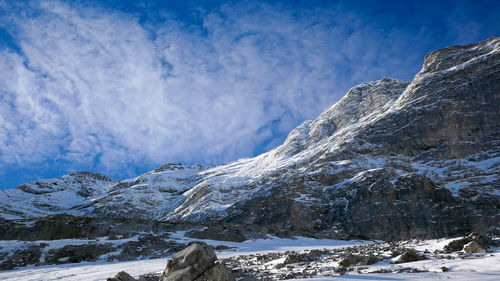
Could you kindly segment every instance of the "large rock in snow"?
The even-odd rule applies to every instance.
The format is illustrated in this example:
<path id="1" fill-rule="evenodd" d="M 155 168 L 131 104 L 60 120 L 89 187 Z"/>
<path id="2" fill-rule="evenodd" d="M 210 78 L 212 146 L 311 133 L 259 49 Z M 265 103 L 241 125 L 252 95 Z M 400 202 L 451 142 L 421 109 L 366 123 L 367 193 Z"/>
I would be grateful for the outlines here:
<path id="1" fill-rule="evenodd" d="M 217 258 L 213 248 L 205 244 L 200 244 L 196 243 L 189 246 L 180 252 L 174 255 L 171 260 L 168 261 L 166 268 L 159 281 L 229 281 L 235 279 L 228 268 L 221 264 L 215 264 Z"/>
<path id="2" fill-rule="evenodd" d="M 469 253 L 486 253 L 487 251 L 487 249 L 483 248 L 480 244 L 475 241 L 471 241 L 471 242 L 465 245 L 463 249 L 464 249 L 464 252 Z"/>
<path id="3" fill-rule="evenodd" d="M 136 279 L 126 272 L 124 271 L 122 271 L 118 273 L 112 278 L 108 278 L 107 281 L 136 281 Z"/>

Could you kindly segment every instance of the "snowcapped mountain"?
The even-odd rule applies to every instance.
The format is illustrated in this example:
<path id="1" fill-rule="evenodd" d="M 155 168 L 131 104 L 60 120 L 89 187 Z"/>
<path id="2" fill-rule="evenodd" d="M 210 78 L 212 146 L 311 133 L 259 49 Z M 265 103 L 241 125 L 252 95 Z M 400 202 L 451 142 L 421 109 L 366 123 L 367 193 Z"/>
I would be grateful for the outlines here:
<path id="1" fill-rule="evenodd" d="M 201 178 L 200 172 L 205 168 L 201 166 L 186 166 L 178 164 L 167 164 L 157 169 L 132 179 L 118 182 L 102 175 L 85 172 L 73 173 L 57 178 L 39 181 L 21 185 L 17 189 L 1 191 L 1 197 L 5 199 L 0 206 L 0 216 L 7 219 L 31 218 L 64 213 L 77 216 L 106 217 L 120 217 L 124 218 L 131 217 L 145 219 L 163 220 L 165 216 L 182 201 L 183 193 L 195 185 Z"/>
<path id="2" fill-rule="evenodd" d="M 73 173 L 60 178 L 25 184 L 14 190 L 0 191 L 0 216 L 7 220 L 33 218 L 65 213 L 77 216 L 115 218 L 131 218 L 167 221 L 220 222 L 242 224 L 256 230 L 284 234 L 303 234 L 313 236 L 359 236 L 382 239 L 398 239 L 410 237 L 438 237 L 463 234 L 473 231 L 494 231 L 500 224 L 500 39 L 496 37 L 479 43 L 465 46 L 453 46 L 427 54 L 422 70 L 410 82 L 388 78 L 361 84 L 353 88 L 338 102 L 329 108 L 313 121 L 308 121 L 291 131 L 284 144 L 259 156 L 209 168 L 169 164 L 133 179 L 117 182 L 103 176 L 87 173 Z"/>
<path id="3" fill-rule="evenodd" d="M 83 172 L 78 172 L 65 175 L 59 178 L 50 179 L 24 184 L 13 190 L 3 190 L 0 194 L 1 201 L 0 206 L 0 216 L 7 219 L 42 217 L 53 214 L 64 213 L 79 215 L 78 209 L 82 206 L 87 206 L 92 205 L 93 198 L 103 196 L 107 193 L 112 185 L 117 183 L 110 178 L 98 174 Z"/>
<path id="4" fill-rule="evenodd" d="M 122 181 L 112 186 L 104 196 L 94 197 L 92 205 L 85 209 L 82 209 L 82 215 L 97 217 L 129 217 L 143 219 L 166 220 L 169 213 L 185 200 L 186 196 L 183 194 L 186 192 L 202 179 L 201 172 L 205 169 L 201 166 L 186 166 L 178 164 L 168 164 L 157 169 L 130 180 Z"/>

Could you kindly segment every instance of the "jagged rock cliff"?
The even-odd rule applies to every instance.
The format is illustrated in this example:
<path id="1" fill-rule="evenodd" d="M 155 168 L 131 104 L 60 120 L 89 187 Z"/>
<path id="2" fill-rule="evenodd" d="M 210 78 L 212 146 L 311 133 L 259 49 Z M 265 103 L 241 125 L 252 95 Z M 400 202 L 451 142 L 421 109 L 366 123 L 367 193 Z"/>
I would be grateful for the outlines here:
<path id="1" fill-rule="evenodd" d="M 476 44 L 450 47 L 427 54 L 422 70 L 410 82 L 387 78 L 359 85 L 351 89 L 344 98 L 321 114 L 318 119 L 306 122 L 291 132 L 283 145 L 256 157 L 210 168 L 195 166 L 169 165 L 130 180 L 115 182 L 107 178 L 94 175 L 88 180 L 79 183 L 69 175 L 62 178 L 24 185 L 15 190 L 1 191 L 0 216 L 7 219 L 31 218 L 60 213 L 92 217 L 150 219 L 164 221 L 224 222 L 245 225 L 247 229 L 289 235 L 297 234 L 330 237 L 358 236 L 388 240 L 412 237 L 429 237 L 461 235 L 473 231 L 493 231 L 500 226 L 500 38 L 493 38 Z M 59 200 L 61 195 L 72 200 Z"/>

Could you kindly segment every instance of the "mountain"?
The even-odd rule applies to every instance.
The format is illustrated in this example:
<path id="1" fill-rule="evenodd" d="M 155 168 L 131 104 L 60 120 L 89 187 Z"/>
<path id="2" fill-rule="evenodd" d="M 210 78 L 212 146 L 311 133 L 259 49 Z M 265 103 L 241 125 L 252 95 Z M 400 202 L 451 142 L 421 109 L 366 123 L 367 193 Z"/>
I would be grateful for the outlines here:
<path id="1" fill-rule="evenodd" d="M 500 38 L 494 37 L 476 44 L 449 47 L 426 54 L 422 69 L 410 82 L 387 78 L 355 86 L 338 102 L 326 110 L 315 120 L 306 122 L 290 132 L 284 144 L 262 155 L 214 167 L 190 166 L 169 164 L 133 179 L 117 182 L 104 176 L 87 173 L 74 173 L 59 178 L 26 184 L 17 188 L 0 192 L 0 216 L 5 220 L 28 220 L 56 214 L 64 214 L 94 218 L 125 218 L 169 222 L 220 223 L 242 225 L 249 231 L 273 233 L 284 236 L 303 235 L 322 237 L 364 237 L 384 240 L 462 235 L 473 231 L 490 232 L 499 231 L 500 221 Z"/>

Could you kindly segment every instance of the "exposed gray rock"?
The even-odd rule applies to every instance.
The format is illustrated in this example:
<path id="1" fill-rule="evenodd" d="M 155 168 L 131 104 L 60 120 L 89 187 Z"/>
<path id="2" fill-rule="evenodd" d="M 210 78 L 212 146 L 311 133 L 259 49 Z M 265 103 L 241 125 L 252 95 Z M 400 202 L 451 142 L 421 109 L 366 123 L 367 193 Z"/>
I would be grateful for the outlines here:
<path id="1" fill-rule="evenodd" d="M 156 274 L 150 273 L 152 274 L 145 274 L 138 277 L 137 281 L 158 281 L 161 275 L 160 274 Z"/>
<path id="2" fill-rule="evenodd" d="M 173 241 L 166 241 L 167 236 L 159 234 L 157 235 L 150 234 L 140 235 L 137 241 L 130 241 L 126 243 L 119 246 L 121 250 L 118 255 L 112 255 L 108 257 L 108 260 L 122 260 L 120 261 L 133 260 L 139 258 L 158 258 L 165 257 L 171 254 L 179 251 L 185 248 L 185 244 L 180 244 Z"/>
<path id="3" fill-rule="evenodd" d="M 417 261 L 426 259 L 426 257 L 416 252 L 415 250 L 409 249 L 410 250 L 406 250 L 395 262 L 396 263 L 405 263 Z"/>
<path id="4" fill-rule="evenodd" d="M 166 267 L 159 281 L 217 281 L 215 280 L 226 281 L 234 280 L 229 269 L 221 264 L 215 264 L 217 257 L 212 247 L 205 244 L 194 243 L 172 257 L 168 262 Z"/>
<path id="5" fill-rule="evenodd" d="M 241 228 L 235 227 L 231 227 L 230 225 L 220 224 L 211 224 L 206 227 L 202 229 L 193 230 L 187 233 L 187 236 L 192 238 L 205 239 L 215 240 L 222 241 L 228 241 L 241 242 L 247 240 L 247 238 Z"/>
<path id="6" fill-rule="evenodd" d="M 39 265 L 42 252 L 42 249 L 48 245 L 46 244 L 40 244 L 34 245 L 29 247 L 25 249 L 20 249 L 13 251 L 9 253 L 0 254 L 0 260 L 6 259 L 0 263 L 0 270 L 9 270 L 29 265 Z"/>
<path id="7" fill-rule="evenodd" d="M 339 262 L 339 265 L 344 268 L 346 268 L 350 266 L 354 266 L 371 265 L 379 261 L 379 259 L 373 255 L 349 255 L 349 256 L 343 259 Z"/>
<path id="8" fill-rule="evenodd" d="M 236 279 L 232 276 L 232 275 L 230 270 L 224 265 L 219 263 L 217 263 L 206 271 L 200 276 L 197 278 L 193 280 L 196 281 L 232 281 Z"/>
<path id="9" fill-rule="evenodd" d="M 0 219 L 0 240 L 22 240 L 26 241 L 45 240 L 53 240 L 75 238 L 93 238 L 107 236 L 132 236 L 142 232 L 163 233 L 168 231 L 187 230 L 199 226 L 188 223 L 177 222 L 173 223 L 149 220 L 122 218 L 99 218 L 76 216 L 65 214 L 59 214 L 31 220 L 10 220 Z"/>
<path id="10" fill-rule="evenodd" d="M 458 239 L 452 241 L 446 245 L 443 249 L 445 253 L 449 253 L 464 250 L 464 246 L 472 242 L 474 242 L 480 247 L 486 250 L 491 246 L 495 245 L 494 244 L 493 240 L 489 237 L 481 234 L 472 234 L 465 237 Z"/>
<path id="11" fill-rule="evenodd" d="M 464 246 L 463 250 L 467 253 L 486 253 L 487 251 L 487 249 L 483 248 L 480 244 L 475 241 L 472 241 L 470 242 Z"/>
<path id="12" fill-rule="evenodd" d="M 487 249 L 491 246 L 495 246 L 495 243 L 492 238 L 489 237 L 485 235 L 475 233 L 470 235 L 467 237 L 471 237 L 473 241 L 477 242 L 480 246 L 486 249 Z"/>
<path id="13" fill-rule="evenodd" d="M 472 241 L 473 240 L 469 237 L 465 237 L 463 238 L 454 240 L 447 244 L 443 249 L 445 253 L 449 253 L 458 251 L 462 251 L 464 246 L 468 243 Z"/>
<path id="14" fill-rule="evenodd" d="M 302 262 L 304 261 L 304 257 L 300 255 L 294 254 L 291 254 L 287 255 L 283 263 L 284 265 L 296 263 Z"/>
<path id="15" fill-rule="evenodd" d="M 108 278 L 107 281 L 137 281 L 136 279 L 126 272 L 124 271 L 120 271 L 122 272 L 117 273 L 114 278 Z"/>
<path id="16" fill-rule="evenodd" d="M 101 255 L 117 250 L 110 244 L 104 244 L 90 243 L 83 245 L 68 245 L 63 247 L 59 249 L 50 249 L 45 257 L 45 262 L 48 264 L 77 263 L 85 261 L 89 262 L 93 261 L 97 261 Z"/>

